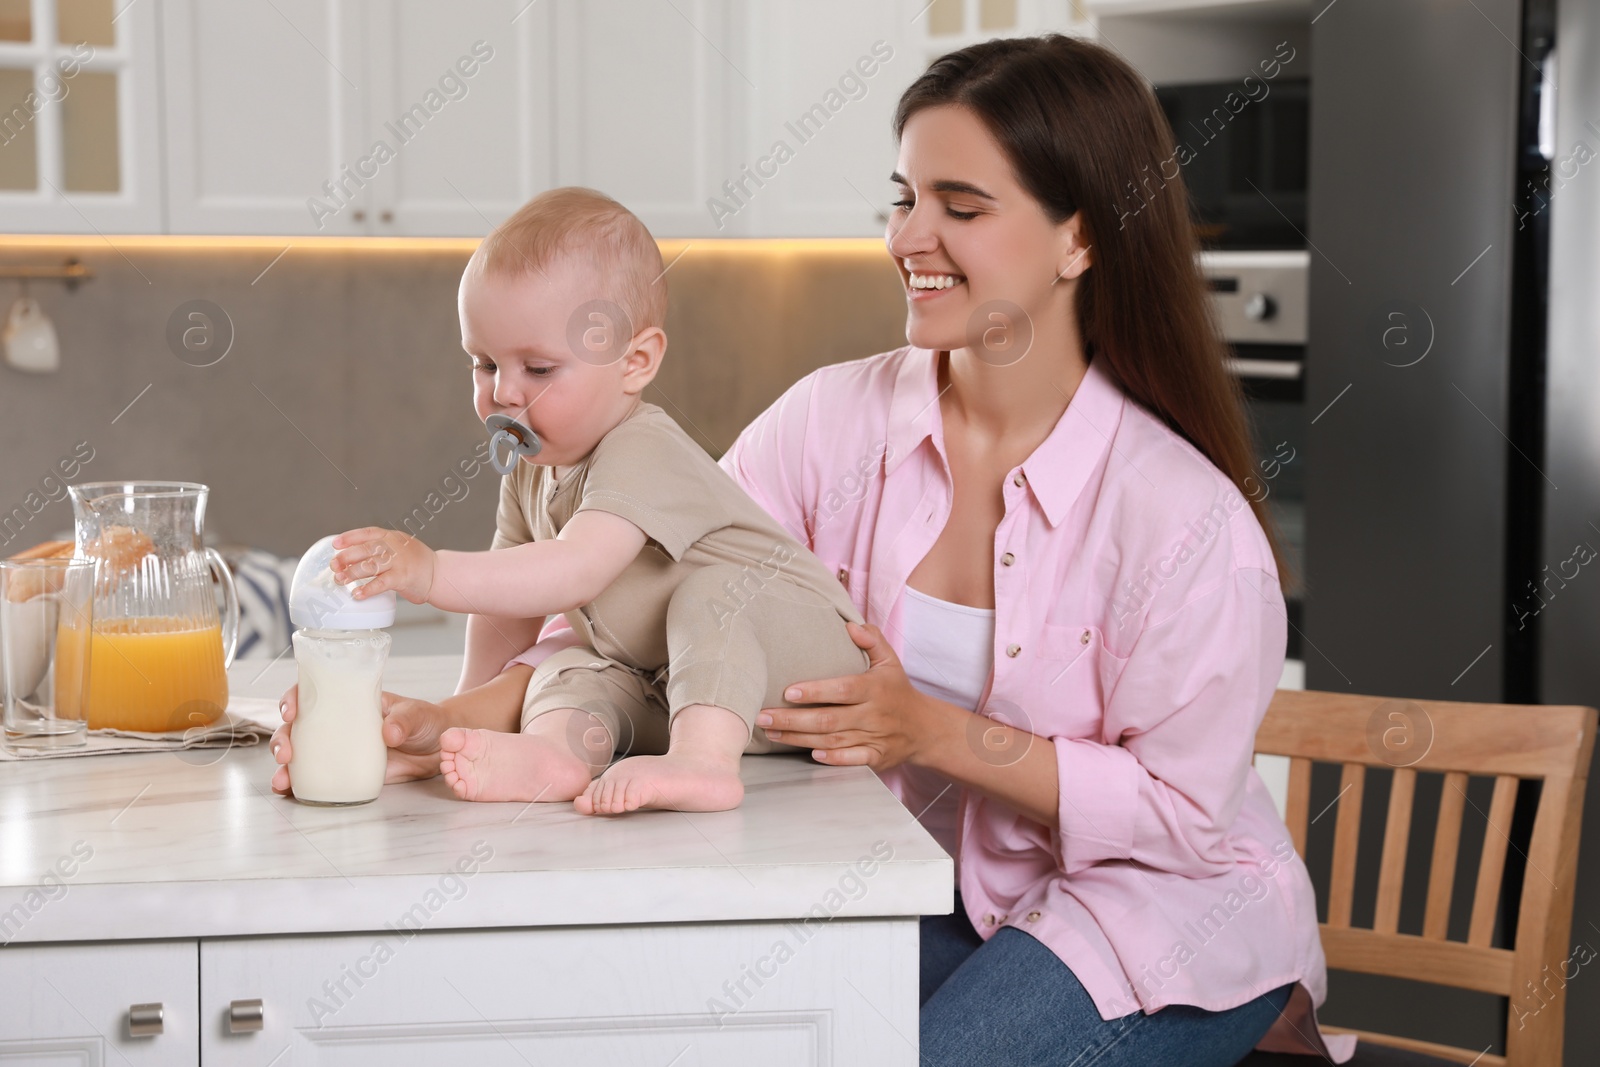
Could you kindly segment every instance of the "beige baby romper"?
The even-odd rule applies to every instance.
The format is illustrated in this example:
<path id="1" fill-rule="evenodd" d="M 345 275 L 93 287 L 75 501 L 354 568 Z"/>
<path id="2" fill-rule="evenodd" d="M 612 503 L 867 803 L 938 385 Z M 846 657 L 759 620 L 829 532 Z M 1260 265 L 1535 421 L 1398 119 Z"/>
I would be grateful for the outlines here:
<path id="1" fill-rule="evenodd" d="M 494 549 L 555 537 L 578 510 L 599 510 L 625 517 L 648 535 L 646 546 L 607 590 L 565 618 L 586 644 L 556 652 L 539 665 L 527 687 L 522 718 L 523 730 L 536 716 L 561 708 L 581 708 L 604 722 L 617 753 L 658 754 L 666 751 L 670 717 L 691 704 L 711 704 L 736 712 L 751 731 L 746 754 L 795 749 L 767 737 L 753 722 L 760 708 L 797 706 L 782 697 L 789 683 L 861 673 L 869 658 L 850 638 L 844 622 L 863 620 L 845 590 L 823 564 L 762 509 L 659 406 L 641 401 L 636 410 L 602 439 L 585 459 L 556 479 L 553 467 L 522 462 L 503 480 Z"/>

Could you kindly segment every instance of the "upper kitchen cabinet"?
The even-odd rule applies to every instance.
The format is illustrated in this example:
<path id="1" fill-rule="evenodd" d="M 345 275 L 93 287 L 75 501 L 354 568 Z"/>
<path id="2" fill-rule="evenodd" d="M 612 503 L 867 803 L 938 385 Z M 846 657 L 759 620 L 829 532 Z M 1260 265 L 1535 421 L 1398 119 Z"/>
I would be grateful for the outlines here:
<path id="1" fill-rule="evenodd" d="M 377 0 L 368 6 L 365 31 L 367 76 L 373 89 L 358 146 L 362 155 L 389 156 L 366 167 L 376 173 L 365 194 L 370 202 L 367 232 L 383 235 L 428 236 L 480 236 L 538 192 L 555 186 L 554 109 L 555 37 L 551 4 L 516 0 L 439 3 L 434 0 Z"/>
<path id="2" fill-rule="evenodd" d="M 273 0 L 269 4 L 206 0 L 0 0 L 0 117 L 0 231 L 359 236 L 481 236 L 540 190 L 570 183 L 597 187 L 626 203 L 662 238 L 881 235 L 893 192 L 886 180 L 896 161 L 891 119 L 898 96 L 937 55 L 977 40 L 1055 30 L 1092 33 L 1067 0 L 760 0 Z"/>
<path id="3" fill-rule="evenodd" d="M 353 0 L 277 0 L 270 4 L 223 4 L 209 0 L 164 0 L 170 230 L 179 233 L 266 233 L 290 235 L 480 235 L 535 192 L 550 185 L 550 15 L 525 0 L 440 4 L 417 0 L 390 3 Z"/>
<path id="4" fill-rule="evenodd" d="M 167 181 L 168 229 L 173 233 L 304 234 L 352 235 L 366 232 L 368 192 L 342 176 L 342 168 L 356 169 L 366 148 L 359 139 L 363 104 L 371 96 L 361 50 L 362 12 L 359 5 L 337 0 L 275 0 L 271 3 L 218 3 L 213 0 L 163 0 L 162 9 L 164 88 L 168 167 Z M 323 184 L 332 182 L 350 190 L 343 209 L 315 221 L 309 202 L 329 196 Z"/>
<path id="5" fill-rule="evenodd" d="M 161 219 L 156 30 L 156 12 L 152 4 L 120 6 L 109 0 L 0 0 L 0 228 L 13 232 L 96 232 L 159 231 Z"/>
<path id="6" fill-rule="evenodd" d="M 549 4 L 555 16 L 556 184 L 592 186 L 616 198 L 636 213 L 659 239 L 715 234 L 705 202 L 734 166 L 732 106 L 749 91 L 756 76 L 731 30 L 731 0 L 678 0 L 641 3 L 636 0 L 559 0 Z"/>
<path id="7" fill-rule="evenodd" d="M 723 236 L 874 236 L 883 234 L 895 190 L 888 180 L 898 156 L 891 123 L 899 96 L 938 56 L 981 40 L 1050 32 L 1093 33 L 1089 21 L 1075 17 L 1070 0 L 934 0 L 864 3 L 854 0 L 819 0 L 803 4 L 767 2 L 739 7 L 736 17 L 749 77 L 734 79 L 731 110 L 740 128 L 739 152 L 729 172 L 708 192 L 704 215 Z"/>
<path id="8" fill-rule="evenodd" d="M 283 0 L 267 5 L 232 5 L 213 0 L 165 0 L 171 171 L 171 223 L 173 232 L 428 236 L 480 236 L 540 190 L 571 183 L 597 187 L 626 202 L 663 238 L 706 233 L 705 192 L 726 170 L 732 68 L 726 65 L 727 3 L 621 0 L 474 0 L 444 4 L 421 0 Z"/>
<path id="9" fill-rule="evenodd" d="M 897 155 L 891 125 L 897 98 L 924 68 L 913 48 L 915 7 L 902 3 L 861 4 L 858 0 L 821 0 L 804 4 L 760 3 L 739 11 L 744 70 L 731 81 L 730 115 L 740 123 L 739 151 L 726 170 L 708 182 L 699 207 L 698 232 L 721 236 L 881 236 L 895 191 L 888 181 Z"/>

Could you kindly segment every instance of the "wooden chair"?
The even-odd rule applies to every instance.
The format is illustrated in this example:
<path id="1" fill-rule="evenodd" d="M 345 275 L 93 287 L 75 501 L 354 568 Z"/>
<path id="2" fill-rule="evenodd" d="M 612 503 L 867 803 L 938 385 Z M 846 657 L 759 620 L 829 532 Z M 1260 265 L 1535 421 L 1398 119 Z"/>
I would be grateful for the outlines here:
<path id="1" fill-rule="evenodd" d="M 1562 1062 L 1565 995 L 1559 972 L 1568 955 L 1583 799 L 1596 728 L 1596 709 L 1576 706 L 1527 706 L 1403 700 L 1312 691 L 1278 690 L 1256 738 L 1256 752 L 1290 757 L 1286 822 L 1298 852 L 1305 856 L 1313 761 L 1342 764 L 1326 922 L 1319 929 L 1329 968 L 1391 976 L 1508 996 L 1512 1002 L 1505 1056 L 1387 1035 L 1328 1027 L 1329 1032 L 1358 1033 L 1361 1045 L 1355 1062 L 1434 1062 L 1525 1067 L 1558 1067 Z M 1397 931 L 1417 772 L 1444 774 L 1421 935 Z M 1374 924 L 1371 929 L 1352 926 L 1351 918 L 1364 783 L 1367 767 L 1394 767 L 1378 876 Z M 1450 940 L 1447 931 L 1469 774 L 1495 776 L 1465 942 Z M 1527 858 L 1513 949 L 1492 946 L 1518 779 L 1543 780 Z"/>

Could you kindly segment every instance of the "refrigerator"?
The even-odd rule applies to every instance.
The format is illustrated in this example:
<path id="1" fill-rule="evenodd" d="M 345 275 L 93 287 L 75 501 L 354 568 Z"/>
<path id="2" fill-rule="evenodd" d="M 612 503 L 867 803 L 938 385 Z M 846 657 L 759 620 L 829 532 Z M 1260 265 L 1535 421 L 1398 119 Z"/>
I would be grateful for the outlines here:
<path id="1" fill-rule="evenodd" d="M 1600 0 L 1313 0 L 1308 218 L 1309 286 L 1304 651 L 1307 689 L 1425 699 L 1600 705 Z M 1337 974 L 1323 1015 L 1333 1021 L 1482 1048 L 1503 1038 L 1506 1001 Z M 1600 790 L 1590 783 L 1585 810 L 1571 941 L 1600 950 Z M 1600 965 L 1598 960 L 1567 983 L 1566 1063 L 1600 1063 Z M 1406 896 L 1425 883 L 1427 855 L 1419 853 L 1418 828 L 1433 825 L 1419 792 Z M 1533 796 L 1525 787 L 1510 837 L 1525 849 Z M 1370 796 L 1361 836 L 1377 848 L 1384 807 Z M 1502 922 L 1514 915 L 1521 874 L 1513 861 L 1502 903 Z M 1319 779 L 1312 811 L 1337 793 Z M 1363 855 L 1357 866 L 1375 880 L 1376 856 Z M 1457 901 L 1471 894 L 1471 871 L 1458 882 Z"/>

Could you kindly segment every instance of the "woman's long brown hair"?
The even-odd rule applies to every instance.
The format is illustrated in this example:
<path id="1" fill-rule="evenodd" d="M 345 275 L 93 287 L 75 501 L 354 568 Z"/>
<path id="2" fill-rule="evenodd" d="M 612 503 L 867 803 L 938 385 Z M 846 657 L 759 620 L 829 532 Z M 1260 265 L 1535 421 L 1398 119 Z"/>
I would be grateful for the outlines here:
<path id="1" fill-rule="evenodd" d="M 1077 38 L 1053 34 L 1029 38 L 991 40 L 939 57 L 901 96 L 893 121 L 897 140 L 912 114 L 931 106 L 958 105 L 974 111 L 1003 148 L 1019 180 L 1056 224 L 1081 211 L 1085 241 L 1093 247 L 1092 266 L 1077 280 L 1076 311 L 1087 357 L 1098 360 L 1127 394 L 1191 443 L 1233 482 L 1251 506 L 1269 540 L 1284 590 L 1299 579 L 1290 573 L 1271 514 L 1249 485 L 1260 487 L 1240 384 L 1225 366 L 1227 348 L 1220 336 L 1197 257 L 1199 244 L 1170 128 L 1146 82 L 1124 61 L 1102 46 Z"/>

